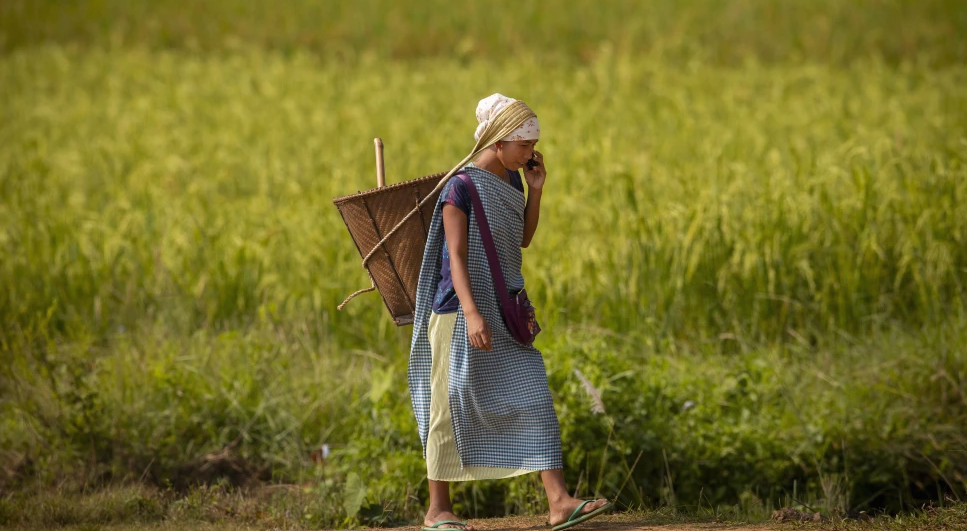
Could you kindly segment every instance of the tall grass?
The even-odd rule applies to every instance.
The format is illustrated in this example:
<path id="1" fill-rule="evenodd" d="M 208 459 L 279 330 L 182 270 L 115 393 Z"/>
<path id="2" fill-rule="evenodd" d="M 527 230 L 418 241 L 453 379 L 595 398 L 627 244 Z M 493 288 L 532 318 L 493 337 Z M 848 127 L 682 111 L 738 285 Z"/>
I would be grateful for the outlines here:
<path id="1" fill-rule="evenodd" d="M 134 480 L 182 490 L 221 455 L 245 477 L 300 483 L 348 503 L 323 503 L 313 526 L 416 520 L 425 498 L 425 472 L 404 379 L 410 329 L 393 327 L 376 295 L 359 298 L 341 313 L 334 306 L 368 280 L 331 198 L 373 186 L 372 137 L 384 138 L 390 183 L 446 169 L 469 149 L 476 99 L 497 90 L 526 100 L 541 116 L 549 175 L 538 236 L 527 252 L 524 272 L 547 331 L 540 341 L 562 426 L 569 484 L 582 494 L 615 495 L 624 507 L 692 504 L 753 510 L 808 501 L 825 509 L 909 509 L 925 502 L 967 497 L 967 325 L 967 98 L 958 42 L 943 37 L 964 22 L 952 3 L 872 2 L 880 11 L 821 4 L 739 2 L 722 12 L 656 3 L 647 27 L 707 28 L 705 40 L 634 32 L 635 24 L 617 25 L 614 42 L 601 43 L 608 20 L 642 20 L 638 4 L 542 10 L 531 33 L 466 33 L 487 46 L 440 58 L 452 28 L 439 23 L 444 11 L 333 3 L 317 40 L 296 44 L 320 4 L 305 2 L 271 11 L 254 2 L 229 17 L 227 4 L 102 3 L 4 3 L 0 80 L 0 486 L 29 494 L 56 483 L 69 491 Z M 535 478 L 456 486 L 457 510 L 478 516 L 541 511 L 544 502 Z M 775 39 L 709 22 L 715 15 L 751 26 L 797 27 Z M 826 50 L 800 32 L 824 20 L 835 26 Z M 576 369 L 600 392 L 606 415 L 595 414 Z M 910 24 L 893 40 L 870 28 L 896 28 L 901 19 Z M 511 59 L 493 51 L 509 44 L 529 45 Z M 367 31 L 349 23 L 369 13 L 380 15 Z M 355 50 L 330 60 L 328 42 Z M 334 452 L 325 460 L 309 458 L 325 443 Z M 480 24 L 471 4 L 459 20 Z M 376 31 L 395 19 L 397 31 Z"/>
<path id="2" fill-rule="evenodd" d="M 366 281 L 330 198 L 373 186 L 371 137 L 385 137 L 391 182 L 446 169 L 464 151 L 476 96 L 501 89 L 536 103 L 547 132 L 542 143 L 552 173 L 540 239 L 528 253 L 525 272 L 552 322 L 594 322 L 623 332 L 646 327 L 664 334 L 778 339 L 841 330 L 862 333 L 894 321 L 917 325 L 963 313 L 967 234 L 967 185 L 963 139 L 967 124 L 967 98 L 955 88 L 964 80 L 963 70 L 897 72 L 874 62 L 846 72 L 824 68 L 679 69 L 613 57 L 586 68 L 541 68 L 541 84 L 533 84 L 536 60 L 508 72 L 490 64 L 427 63 L 420 68 L 380 62 L 350 70 L 302 56 L 290 59 L 256 52 L 221 59 L 141 52 L 76 54 L 57 48 L 11 55 L 1 68 L 10 89 L 3 95 L 3 247 L 1 314 L 4 322 L 24 325 L 50 315 L 52 329 L 67 336 L 104 333 L 152 317 L 181 332 L 211 325 L 242 325 L 259 316 L 280 319 L 326 319 L 337 330 L 362 322 L 375 323 L 385 341 L 391 337 L 378 304 L 354 303 L 345 315 L 331 312 L 337 301 Z M 335 340 L 359 347 L 375 339 L 369 330 Z"/>
<path id="3" fill-rule="evenodd" d="M 967 59 L 967 45 L 959 37 L 967 31 L 967 11 L 958 0 L 865 0 L 854 2 L 831 0 L 659 0 L 644 2 L 613 0 L 604 4 L 587 0 L 542 0 L 501 7 L 482 0 L 471 0 L 456 6 L 446 0 L 427 0 L 403 3 L 390 0 L 293 0 L 282 5 L 266 0 L 208 0 L 201 2 L 134 0 L 82 0 L 65 3 L 52 0 L 9 0 L 0 5 L 0 52 L 49 43 L 115 48 L 122 47 L 174 48 L 192 51 L 229 51 L 253 45 L 286 53 L 307 52 L 323 57 L 355 61 L 367 57 L 401 60 L 432 57 L 503 60 L 522 52 L 539 53 L 544 62 L 592 62 L 608 49 L 624 55 L 641 56 L 682 64 L 693 62 L 722 65 L 740 65 L 751 59 L 767 63 L 814 62 L 842 65 L 877 57 L 891 64 L 913 63 L 940 66 L 962 65 Z"/>

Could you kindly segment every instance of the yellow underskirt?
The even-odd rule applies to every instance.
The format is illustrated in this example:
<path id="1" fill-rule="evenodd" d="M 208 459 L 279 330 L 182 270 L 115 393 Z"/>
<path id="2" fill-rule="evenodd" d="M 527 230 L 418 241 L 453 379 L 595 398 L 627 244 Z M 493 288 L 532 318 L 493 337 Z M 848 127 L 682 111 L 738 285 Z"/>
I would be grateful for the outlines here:
<path id="1" fill-rule="evenodd" d="M 426 451 L 428 479 L 438 481 L 463 481 L 510 478 L 532 472 L 532 470 L 492 467 L 461 467 L 455 441 L 448 398 L 448 383 L 451 340 L 458 313 L 445 314 L 432 313 L 428 325 L 428 337 L 432 352 L 430 417 Z"/>

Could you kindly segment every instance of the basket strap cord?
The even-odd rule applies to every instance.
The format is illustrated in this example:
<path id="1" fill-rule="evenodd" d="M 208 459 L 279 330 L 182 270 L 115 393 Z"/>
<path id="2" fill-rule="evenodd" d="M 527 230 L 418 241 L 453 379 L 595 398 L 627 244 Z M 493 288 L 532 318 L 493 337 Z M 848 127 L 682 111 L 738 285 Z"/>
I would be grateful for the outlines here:
<path id="1" fill-rule="evenodd" d="M 376 290 L 375 281 L 368 269 L 368 261 L 383 244 L 414 215 L 418 213 L 423 206 L 442 189 L 450 178 L 468 163 L 493 144 L 508 135 L 519 127 L 527 120 L 537 116 L 524 102 L 518 100 L 509 105 L 493 118 L 474 147 L 473 151 L 443 177 L 432 191 L 419 202 L 417 206 L 389 231 L 373 247 L 362 260 L 362 266 L 369 274 L 371 282 L 371 287 L 359 290 L 352 294 L 337 307 L 341 311 L 350 300 L 361 294 Z"/>
<path id="2" fill-rule="evenodd" d="M 371 282 L 371 287 L 365 288 L 358 290 L 347 297 L 341 304 L 337 306 L 337 309 L 341 311 L 347 304 L 350 301 L 357 296 L 362 294 L 376 290 L 375 281 L 371 273 L 369 275 Z"/>

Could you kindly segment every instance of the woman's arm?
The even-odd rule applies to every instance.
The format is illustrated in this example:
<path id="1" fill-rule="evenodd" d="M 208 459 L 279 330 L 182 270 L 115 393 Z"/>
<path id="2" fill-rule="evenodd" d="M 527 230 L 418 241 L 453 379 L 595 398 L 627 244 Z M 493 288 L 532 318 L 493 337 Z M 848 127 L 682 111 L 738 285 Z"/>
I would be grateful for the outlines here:
<path id="1" fill-rule="evenodd" d="M 521 248 L 527 248 L 531 242 L 536 231 L 539 220 L 540 208 L 540 202 L 542 193 L 542 189 L 529 188 L 525 208 L 524 231 L 523 240 L 521 244 Z"/>
<path id="2" fill-rule="evenodd" d="M 445 234 L 450 256 L 450 268 L 453 285 L 465 315 L 468 337 L 472 346 L 487 351 L 492 350 L 492 334 L 489 326 L 477 307 L 472 295 L 468 263 L 468 217 L 461 209 L 449 203 L 443 203 L 443 221 Z"/>
<path id="3" fill-rule="evenodd" d="M 540 213 L 540 203 L 542 195 L 542 189 L 546 179 L 546 168 L 544 167 L 543 156 L 540 152 L 534 151 L 534 158 L 539 164 L 532 170 L 524 169 L 524 176 L 528 186 L 528 191 L 524 219 L 524 232 L 521 247 L 526 248 L 530 245 L 538 225 Z"/>

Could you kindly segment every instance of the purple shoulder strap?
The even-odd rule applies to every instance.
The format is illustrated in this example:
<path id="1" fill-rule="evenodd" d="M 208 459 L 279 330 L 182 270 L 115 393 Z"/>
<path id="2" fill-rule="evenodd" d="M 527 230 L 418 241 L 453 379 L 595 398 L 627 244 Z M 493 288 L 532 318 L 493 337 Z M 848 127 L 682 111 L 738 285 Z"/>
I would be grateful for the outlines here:
<path id="1" fill-rule="evenodd" d="M 502 273 L 496 248 L 478 191 L 471 178 L 464 172 L 454 174 L 467 185 L 485 251 L 498 295 L 505 315 L 512 304 L 509 295 L 504 277 Z"/>

